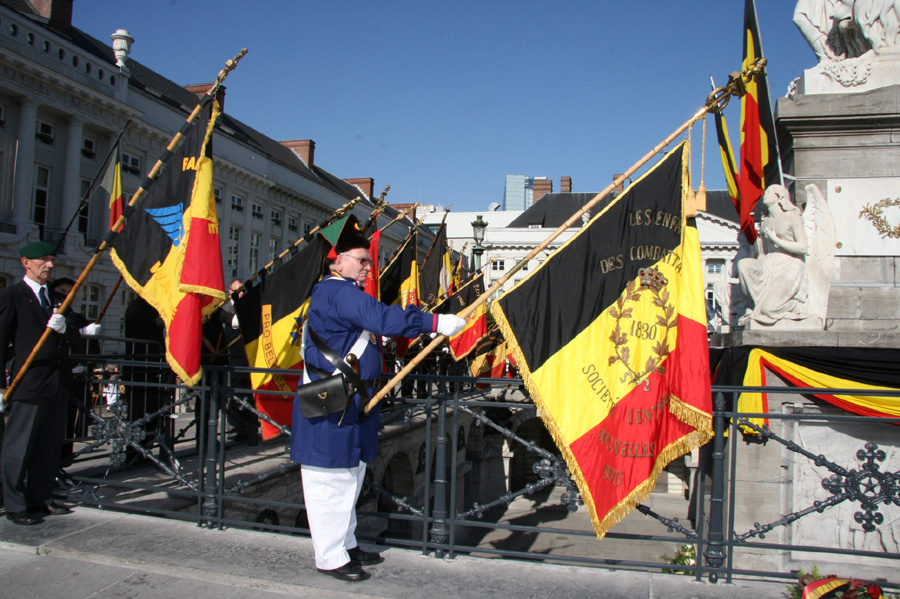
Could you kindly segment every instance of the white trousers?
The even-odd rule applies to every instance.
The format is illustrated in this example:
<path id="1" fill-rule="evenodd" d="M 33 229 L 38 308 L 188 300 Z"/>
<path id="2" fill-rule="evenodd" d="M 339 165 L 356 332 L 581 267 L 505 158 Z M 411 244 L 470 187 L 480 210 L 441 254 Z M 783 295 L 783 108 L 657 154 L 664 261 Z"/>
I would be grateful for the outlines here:
<path id="1" fill-rule="evenodd" d="M 366 469 L 366 463 L 361 461 L 358 466 L 350 468 L 329 468 L 301 465 L 301 471 L 304 499 L 315 552 L 316 565 L 318 569 L 331 570 L 340 567 L 351 561 L 346 550 L 357 546 L 355 531 L 357 523 L 355 505 L 361 490 Z"/>

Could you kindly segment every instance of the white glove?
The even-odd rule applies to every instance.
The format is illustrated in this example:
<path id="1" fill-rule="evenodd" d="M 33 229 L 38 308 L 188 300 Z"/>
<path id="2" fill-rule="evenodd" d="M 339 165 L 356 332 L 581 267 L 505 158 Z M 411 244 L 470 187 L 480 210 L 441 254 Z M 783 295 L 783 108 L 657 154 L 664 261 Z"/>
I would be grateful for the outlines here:
<path id="1" fill-rule="evenodd" d="M 99 335 L 101 331 L 102 325 L 98 323 L 91 323 L 80 329 L 80 333 L 84 336 L 95 336 Z"/>
<path id="2" fill-rule="evenodd" d="M 240 328 L 239 325 L 238 316 L 235 314 L 232 319 L 231 324 L 231 328 L 236 330 Z"/>
<path id="3" fill-rule="evenodd" d="M 4 401 L 4 398 L 6 391 L 5 389 L 0 389 L 0 413 L 1 413 L 6 411 L 6 405 Z"/>
<path id="4" fill-rule="evenodd" d="M 465 326 L 466 322 L 467 321 L 453 314 L 448 314 L 446 315 L 437 315 L 437 321 L 436 332 L 448 337 L 452 337 L 458 334 Z"/>
<path id="5" fill-rule="evenodd" d="M 49 319 L 46 326 L 61 334 L 65 333 L 66 329 L 66 324 L 65 317 L 60 314 L 53 314 Z"/>

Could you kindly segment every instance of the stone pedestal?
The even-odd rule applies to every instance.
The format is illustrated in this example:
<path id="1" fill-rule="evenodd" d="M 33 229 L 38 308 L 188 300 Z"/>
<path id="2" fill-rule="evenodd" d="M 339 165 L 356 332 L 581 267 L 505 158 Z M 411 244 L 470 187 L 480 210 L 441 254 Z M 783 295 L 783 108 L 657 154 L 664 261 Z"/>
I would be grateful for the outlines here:
<path id="1" fill-rule="evenodd" d="M 838 93 L 800 93 L 778 100 L 776 114 L 781 153 L 784 160 L 787 183 L 795 180 L 794 197 L 798 206 L 803 206 L 805 183 L 817 183 L 834 217 L 836 239 L 832 282 L 825 331 L 896 333 L 900 328 L 900 284 L 897 277 L 900 239 L 884 238 L 872 223 L 859 216 L 865 206 L 873 206 L 882 200 L 900 198 L 900 84 L 863 91 L 823 82 L 819 67 L 806 71 L 799 87 L 807 92 L 825 90 Z M 882 214 L 892 226 L 900 224 L 900 207 L 886 207 Z M 878 73 L 900 71 L 900 62 L 879 66 Z"/>

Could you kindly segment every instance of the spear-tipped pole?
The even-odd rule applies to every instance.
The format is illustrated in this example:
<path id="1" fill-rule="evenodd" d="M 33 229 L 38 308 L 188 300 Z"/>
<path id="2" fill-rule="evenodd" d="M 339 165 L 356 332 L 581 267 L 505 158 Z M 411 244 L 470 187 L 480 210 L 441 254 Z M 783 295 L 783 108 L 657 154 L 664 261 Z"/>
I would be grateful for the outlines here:
<path id="1" fill-rule="evenodd" d="M 366 231 L 376 222 L 378 215 L 384 212 L 386 205 L 386 195 L 390 189 L 390 185 L 387 185 L 383 190 L 375 204 L 374 208 L 364 225 L 361 228 L 362 231 Z"/>
<path id="2" fill-rule="evenodd" d="M 247 49 L 242 49 L 235 58 L 228 61 L 223 69 L 219 72 L 215 81 L 186 119 L 185 123 L 172 139 L 166 149 L 157 161 L 129 202 L 127 208 L 112 227 L 110 231 L 98 247 L 56 312 L 62 315 L 71 306 L 79 289 L 104 252 L 113 242 L 147 189 L 151 187 L 164 166 L 181 144 L 184 138 L 204 109 L 213 101 L 225 79 L 247 52 Z M 47 327 L 9 386 L 4 398 L 7 402 L 50 335 L 52 329 Z"/>
<path id="3" fill-rule="evenodd" d="M 396 257 L 419 227 L 424 221 L 426 217 L 422 216 L 414 225 L 410 230 L 402 242 L 400 243 L 395 251 L 385 263 L 385 266 L 379 271 L 379 275 L 383 274 L 384 271 Z"/>
<path id="4" fill-rule="evenodd" d="M 483 272 L 490 264 L 498 259 L 496 256 L 491 258 L 483 265 L 478 269 L 474 270 L 459 286 L 457 292 L 474 280 L 474 278 Z M 443 301 L 453 294 L 445 293 L 438 298 L 426 307 L 421 309 L 423 312 L 427 312 L 431 311 L 439 305 Z"/>
<path id="5" fill-rule="evenodd" d="M 378 230 L 382 232 L 391 226 L 404 219 L 410 216 L 417 208 L 421 206 L 421 205 L 417 203 L 408 207 L 404 210 L 396 217 L 386 225 Z"/>
<path id="6" fill-rule="evenodd" d="M 309 241 L 321 230 L 327 227 L 336 220 L 342 217 L 353 208 L 353 206 L 362 199 L 358 196 L 343 205 L 321 222 L 283 251 L 244 282 L 242 286 L 235 293 L 246 288 L 246 286 L 259 277 L 268 269 L 287 255 L 293 251 L 301 244 Z"/>
<path id="7" fill-rule="evenodd" d="M 745 72 L 732 74 L 727 85 L 712 92 L 707 98 L 707 103 L 690 118 L 577 211 L 563 223 L 540 244 L 495 282 L 474 302 L 461 311 L 458 316 L 465 319 L 526 264 L 535 257 L 604 198 L 685 131 L 696 121 L 704 117 L 709 112 L 720 111 L 727 103 L 729 95 L 740 96 L 745 94 L 744 82 L 760 74 L 765 64 L 765 59 L 758 59 Z M 368 414 L 385 398 L 390 391 L 418 366 L 425 357 L 447 339 L 444 335 L 437 334 L 429 344 L 411 360 L 373 396 L 364 408 L 364 413 Z"/>

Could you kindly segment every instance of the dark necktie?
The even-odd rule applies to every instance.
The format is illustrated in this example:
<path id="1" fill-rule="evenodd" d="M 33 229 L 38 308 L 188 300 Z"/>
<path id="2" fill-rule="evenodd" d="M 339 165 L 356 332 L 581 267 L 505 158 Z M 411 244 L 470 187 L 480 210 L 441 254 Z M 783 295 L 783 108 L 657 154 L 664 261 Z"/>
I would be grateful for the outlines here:
<path id="1" fill-rule="evenodd" d="M 46 288 L 41 287 L 39 291 L 39 297 L 40 303 L 42 308 L 48 315 L 52 313 L 52 309 L 47 295 Z"/>

